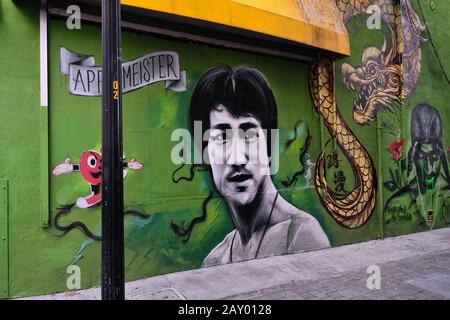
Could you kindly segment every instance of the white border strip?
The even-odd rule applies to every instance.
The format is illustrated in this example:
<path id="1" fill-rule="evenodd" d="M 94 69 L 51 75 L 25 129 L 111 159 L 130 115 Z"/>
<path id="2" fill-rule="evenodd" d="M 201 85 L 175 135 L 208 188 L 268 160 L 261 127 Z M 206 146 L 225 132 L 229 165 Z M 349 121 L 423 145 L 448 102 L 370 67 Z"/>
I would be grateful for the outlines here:
<path id="1" fill-rule="evenodd" d="M 47 24 L 47 0 L 41 0 L 40 19 L 40 103 L 41 107 L 48 107 L 48 61 Z"/>

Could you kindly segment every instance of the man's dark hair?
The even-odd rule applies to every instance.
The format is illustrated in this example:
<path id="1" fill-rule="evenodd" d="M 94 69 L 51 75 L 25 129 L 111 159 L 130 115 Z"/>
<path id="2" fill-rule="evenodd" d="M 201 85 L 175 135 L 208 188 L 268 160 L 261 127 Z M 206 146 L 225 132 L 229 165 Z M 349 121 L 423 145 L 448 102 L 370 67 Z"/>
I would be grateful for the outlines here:
<path id="1" fill-rule="evenodd" d="M 232 69 L 229 66 L 221 65 L 208 70 L 200 79 L 195 88 L 191 99 L 189 115 L 189 122 L 191 133 L 193 133 L 194 121 L 201 121 L 203 132 L 210 128 L 210 113 L 220 105 L 222 105 L 236 118 L 243 116 L 251 116 L 259 120 L 263 129 L 267 129 L 266 137 L 268 154 L 270 157 L 271 151 L 270 129 L 277 129 L 277 107 L 275 99 L 271 89 L 266 79 L 262 73 L 256 69 L 248 65 L 240 65 Z M 203 142 L 202 151 L 206 146 L 207 142 Z"/>
<path id="2" fill-rule="evenodd" d="M 435 149 L 439 152 L 446 177 L 448 180 L 450 178 L 448 165 L 442 141 L 442 121 L 439 112 L 435 108 L 425 103 L 423 103 L 416 106 L 412 112 L 411 123 L 411 141 L 412 145 L 408 155 L 408 174 L 410 173 L 417 150 L 419 149 L 421 144 L 432 144 Z"/>

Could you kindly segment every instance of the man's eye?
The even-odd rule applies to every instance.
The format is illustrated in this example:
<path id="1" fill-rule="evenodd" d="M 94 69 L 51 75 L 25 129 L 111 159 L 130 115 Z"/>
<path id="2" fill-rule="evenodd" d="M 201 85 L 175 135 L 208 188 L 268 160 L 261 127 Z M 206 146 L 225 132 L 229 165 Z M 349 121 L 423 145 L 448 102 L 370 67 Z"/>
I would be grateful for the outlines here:
<path id="1" fill-rule="evenodd" d="M 218 133 L 212 136 L 212 140 L 217 142 L 221 142 L 226 141 L 227 137 L 227 136 L 225 132 L 220 132 L 222 133 Z"/>
<path id="2" fill-rule="evenodd" d="M 244 133 L 244 139 L 247 141 L 252 141 L 258 138 L 258 132 L 253 130 L 249 130 Z"/>

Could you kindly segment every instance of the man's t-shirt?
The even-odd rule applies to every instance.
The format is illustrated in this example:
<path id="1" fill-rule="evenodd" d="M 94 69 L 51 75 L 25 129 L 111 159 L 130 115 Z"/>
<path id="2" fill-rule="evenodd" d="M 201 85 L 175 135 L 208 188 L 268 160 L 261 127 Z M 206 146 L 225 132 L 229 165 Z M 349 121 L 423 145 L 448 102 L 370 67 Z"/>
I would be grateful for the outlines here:
<path id="1" fill-rule="evenodd" d="M 222 242 L 213 249 L 203 261 L 202 267 L 206 267 L 211 266 L 272 256 L 315 250 L 330 247 L 329 240 L 318 222 L 314 217 L 307 213 L 300 211 L 300 213 L 296 214 L 290 219 L 283 221 L 268 228 L 261 243 L 259 251 L 256 258 L 255 256 L 262 234 L 255 234 L 244 249 L 239 233 L 236 229 L 229 233 Z"/>

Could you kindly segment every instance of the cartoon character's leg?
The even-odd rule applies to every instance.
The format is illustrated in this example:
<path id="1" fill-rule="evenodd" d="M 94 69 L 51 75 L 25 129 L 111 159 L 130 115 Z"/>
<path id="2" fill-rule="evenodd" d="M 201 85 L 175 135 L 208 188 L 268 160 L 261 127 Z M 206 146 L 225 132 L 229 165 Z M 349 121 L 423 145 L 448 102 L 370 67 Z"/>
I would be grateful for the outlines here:
<path id="1" fill-rule="evenodd" d="M 82 198 L 78 198 L 76 202 L 76 206 L 82 209 L 88 208 L 93 206 L 101 202 L 102 198 L 101 197 L 100 183 L 96 185 L 91 185 L 91 193 L 89 196 Z"/>

